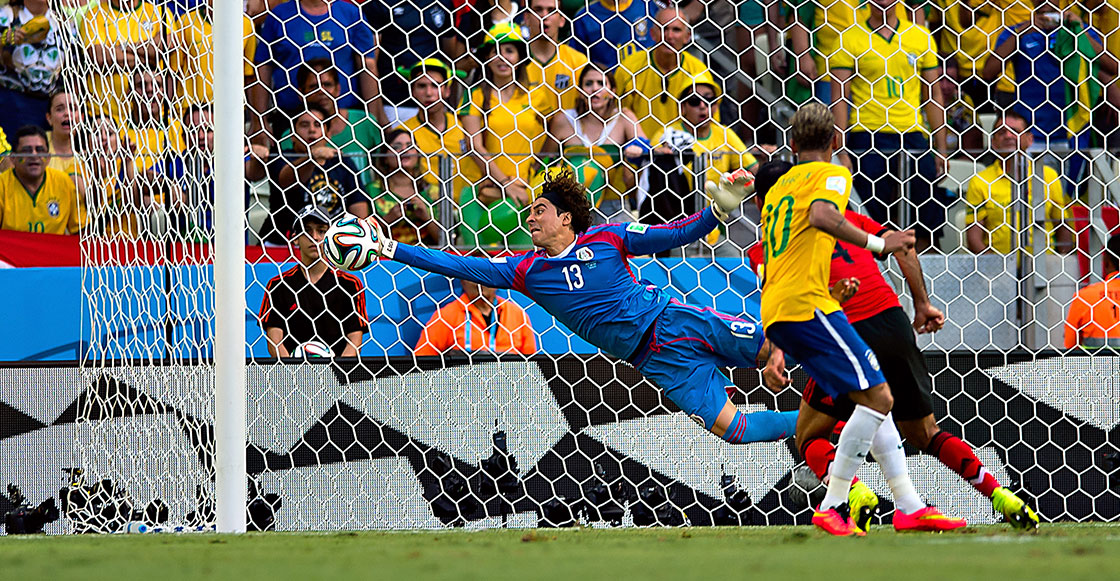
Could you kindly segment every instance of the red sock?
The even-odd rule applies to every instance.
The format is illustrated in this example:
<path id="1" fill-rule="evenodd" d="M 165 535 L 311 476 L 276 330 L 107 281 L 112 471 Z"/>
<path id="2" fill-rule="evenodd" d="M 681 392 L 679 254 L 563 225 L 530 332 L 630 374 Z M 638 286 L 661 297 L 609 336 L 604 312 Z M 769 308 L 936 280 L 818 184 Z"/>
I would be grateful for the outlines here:
<path id="1" fill-rule="evenodd" d="M 826 482 L 829 468 L 836 455 L 836 451 L 835 447 L 828 439 L 822 438 L 812 438 L 803 445 L 801 451 L 803 457 L 807 465 L 822 482 Z M 852 483 L 859 482 L 858 478 L 854 478 Z"/>
<path id="2" fill-rule="evenodd" d="M 995 489 L 1001 486 L 993 475 L 988 472 L 982 463 L 976 456 L 971 447 L 956 436 L 944 431 L 939 431 L 931 440 L 926 452 L 936 457 L 945 465 L 953 470 L 972 485 L 986 497 L 990 498 Z"/>

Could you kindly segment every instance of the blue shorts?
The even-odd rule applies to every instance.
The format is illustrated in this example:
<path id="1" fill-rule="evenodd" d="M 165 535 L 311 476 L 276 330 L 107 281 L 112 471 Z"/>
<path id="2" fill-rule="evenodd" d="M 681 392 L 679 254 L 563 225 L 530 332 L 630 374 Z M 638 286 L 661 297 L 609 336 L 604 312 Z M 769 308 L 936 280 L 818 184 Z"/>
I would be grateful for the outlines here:
<path id="1" fill-rule="evenodd" d="M 825 392 L 835 398 L 847 393 L 865 390 L 885 382 L 875 355 L 853 328 L 841 310 L 825 315 L 817 309 L 814 318 L 804 322 L 778 322 L 770 324 L 766 330 L 767 335 L 774 344 L 797 359 L 800 364 Z"/>
<path id="2" fill-rule="evenodd" d="M 728 401 L 726 387 L 732 385 L 731 380 L 721 371 L 722 367 L 739 367 L 756 368 L 758 354 L 764 342 L 763 328 L 759 323 L 719 313 L 709 308 L 701 309 L 674 301 L 656 318 L 649 343 L 641 348 L 631 359 L 636 368 L 648 379 L 663 390 L 667 397 L 693 419 L 709 430 Z"/>

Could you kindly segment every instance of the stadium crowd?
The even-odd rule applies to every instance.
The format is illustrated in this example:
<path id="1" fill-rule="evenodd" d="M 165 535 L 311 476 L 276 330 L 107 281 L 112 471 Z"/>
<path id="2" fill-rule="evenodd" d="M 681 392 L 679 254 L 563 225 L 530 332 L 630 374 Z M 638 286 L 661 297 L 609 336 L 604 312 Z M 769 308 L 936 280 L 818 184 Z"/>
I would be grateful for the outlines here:
<path id="1" fill-rule="evenodd" d="M 247 0 L 243 24 L 246 103 L 246 201 L 268 207 L 247 240 L 289 246 L 300 228 L 295 217 L 307 206 L 377 217 L 400 242 L 483 251 L 521 250 L 530 245 L 524 221 L 533 188 L 551 166 L 572 167 L 592 196 L 596 222 L 667 222 L 696 209 L 689 193 L 702 187 L 691 177 L 747 168 L 787 151 L 782 111 L 816 98 L 830 105 L 844 141 L 836 160 L 854 170 L 856 194 L 865 212 L 880 223 L 917 228 L 920 248 L 959 250 L 938 241 L 949 228 L 966 230 L 961 251 L 1011 254 L 1023 241 L 1013 234 L 1016 195 L 1045 208 L 1031 229 L 1059 254 L 1073 250 L 1072 212 L 1090 181 L 1084 147 L 1111 147 L 1120 121 L 1120 3 L 1115 0 L 687 0 L 668 4 L 655 0 L 414 0 L 393 4 L 379 0 Z M 210 0 L 0 0 L 0 153 L 15 152 L 0 161 L 0 229 L 61 234 L 89 232 L 124 241 L 171 233 L 183 242 L 207 242 L 212 235 L 212 12 Z M 721 226 L 706 239 L 715 252 L 740 255 L 746 244 L 726 244 L 735 225 Z M 943 179 L 956 161 L 972 169 L 958 192 Z M 952 224 L 946 209 L 964 200 L 964 225 Z M 769 74 L 778 80 L 778 97 L 765 96 L 761 79 Z M 982 128 L 985 113 L 996 118 L 993 128 Z"/>

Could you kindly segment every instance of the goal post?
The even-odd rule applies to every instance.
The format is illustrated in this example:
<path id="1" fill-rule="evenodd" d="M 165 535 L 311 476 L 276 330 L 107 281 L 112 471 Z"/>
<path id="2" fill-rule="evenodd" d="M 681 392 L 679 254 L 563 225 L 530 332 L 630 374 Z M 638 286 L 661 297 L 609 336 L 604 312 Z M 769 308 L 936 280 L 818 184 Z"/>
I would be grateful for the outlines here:
<path id="1" fill-rule="evenodd" d="M 215 389 L 215 447 L 216 527 L 219 532 L 244 532 L 246 528 L 247 481 L 245 448 L 246 436 L 246 372 L 245 341 L 246 289 L 245 231 L 246 227 L 244 190 L 245 104 L 242 52 L 243 40 L 243 6 L 241 0 L 214 0 L 213 44 L 214 48 L 214 218 L 215 240 L 214 266 L 215 320 L 214 355 Z"/>

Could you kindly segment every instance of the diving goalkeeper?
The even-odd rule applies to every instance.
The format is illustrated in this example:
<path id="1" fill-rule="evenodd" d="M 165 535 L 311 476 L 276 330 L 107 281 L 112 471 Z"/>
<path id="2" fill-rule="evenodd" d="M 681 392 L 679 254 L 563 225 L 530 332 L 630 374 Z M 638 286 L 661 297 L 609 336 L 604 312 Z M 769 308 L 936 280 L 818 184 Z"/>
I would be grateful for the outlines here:
<path id="1" fill-rule="evenodd" d="M 609 224 L 591 227 L 590 204 L 583 186 L 567 171 L 545 181 L 530 207 L 527 225 L 536 250 L 510 257 L 482 258 L 461 256 L 399 243 L 387 238 L 373 220 L 379 255 L 426 271 L 470 280 L 489 287 L 514 289 L 531 298 L 572 331 L 609 354 L 629 362 L 697 423 L 732 444 L 778 440 L 794 434 L 797 411 L 741 413 L 731 402 L 724 388 L 732 384 L 720 367 L 762 367 L 771 352 L 759 323 L 680 303 L 655 286 L 640 285 L 629 268 L 628 257 L 656 253 L 689 244 L 705 236 L 734 211 L 753 188 L 753 176 L 743 170 L 723 177 L 719 186 L 708 184 L 714 203 L 699 213 L 665 225 Z"/>

